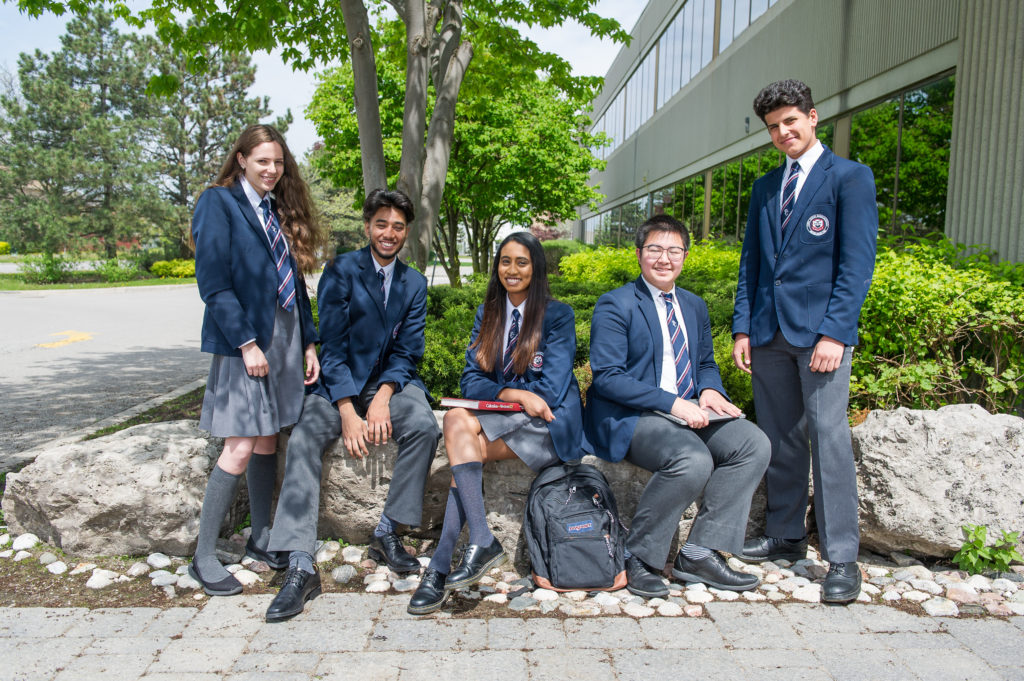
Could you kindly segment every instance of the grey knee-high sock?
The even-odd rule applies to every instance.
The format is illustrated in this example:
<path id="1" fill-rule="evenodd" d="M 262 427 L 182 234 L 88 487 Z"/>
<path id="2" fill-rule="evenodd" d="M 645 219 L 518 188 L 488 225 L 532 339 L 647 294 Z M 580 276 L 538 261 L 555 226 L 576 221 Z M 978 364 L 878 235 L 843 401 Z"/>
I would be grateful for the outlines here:
<path id="1" fill-rule="evenodd" d="M 458 488 L 450 486 L 441 534 L 428 567 L 446 575 L 450 572 L 452 559 L 458 538 L 466 521 L 466 515 L 460 497 Z"/>
<path id="2" fill-rule="evenodd" d="M 204 579 L 213 582 L 226 578 L 229 574 L 216 557 L 216 541 L 220 533 L 221 526 L 235 495 L 240 475 L 233 475 L 215 465 L 211 473 L 204 498 L 201 512 L 199 533 L 194 562 Z"/>
<path id="3" fill-rule="evenodd" d="M 469 529 L 469 537 L 470 543 L 482 546 L 490 546 L 494 538 L 487 524 L 482 492 L 482 470 L 483 464 L 479 462 L 471 462 L 451 467 L 451 472 L 457 486 Z"/>
<path id="4" fill-rule="evenodd" d="M 276 481 L 277 467 L 277 454 L 254 454 L 250 458 L 246 472 L 246 476 L 249 495 L 251 530 L 254 546 L 265 551 L 269 543 L 269 530 L 271 519 L 270 513 L 272 498 Z"/>

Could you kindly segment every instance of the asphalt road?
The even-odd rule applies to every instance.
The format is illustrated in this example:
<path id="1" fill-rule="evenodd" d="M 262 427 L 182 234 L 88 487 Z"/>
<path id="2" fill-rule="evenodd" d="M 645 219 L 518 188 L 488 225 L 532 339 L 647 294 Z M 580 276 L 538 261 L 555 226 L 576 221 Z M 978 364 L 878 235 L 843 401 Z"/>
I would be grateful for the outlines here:
<path id="1" fill-rule="evenodd" d="M 25 450 L 84 427 L 207 375 L 209 356 L 199 352 L 203 305 L 195 285 L 97 289 L 0 292 L 0 449 L 0 456 Z"/>

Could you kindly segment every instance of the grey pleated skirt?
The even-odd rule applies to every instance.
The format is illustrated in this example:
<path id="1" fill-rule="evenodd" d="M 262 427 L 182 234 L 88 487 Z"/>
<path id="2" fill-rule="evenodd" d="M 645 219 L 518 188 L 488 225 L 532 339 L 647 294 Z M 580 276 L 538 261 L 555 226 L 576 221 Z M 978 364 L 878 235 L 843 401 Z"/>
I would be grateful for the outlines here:
<path id="1" fill-rule="evenodd" d="M 531 417 L 524 412 L 513 413 L 471 410 L 478 420 L 485 436 L 490 442 L 500 438 L 530 469 L 536 472 L 559 461 L 547 424 L 543 419 Z"/>
<path id="2" fill-rule="evenodd" d="M 241 357 L 213 355 L 203 402 L 199 426 L 216 437 L 248 437 L 274 435 L 284 427 L 296 423 L 301 411 L 304 393 L 303 377 L 303 352 L 297 305 L 287 312 L 277 304 L 271 347 L 265 352 L 269 368 L 267 377 L 253 377 L 248 375 Z"/>

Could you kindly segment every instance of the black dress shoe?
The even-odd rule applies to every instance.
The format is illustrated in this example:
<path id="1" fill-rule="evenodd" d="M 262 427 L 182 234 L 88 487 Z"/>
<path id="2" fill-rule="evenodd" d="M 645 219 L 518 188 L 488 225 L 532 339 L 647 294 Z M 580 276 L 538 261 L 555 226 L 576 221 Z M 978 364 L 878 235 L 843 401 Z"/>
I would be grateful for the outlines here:
<path id="1" fill-rule="evenodd" d="M 432 568 L 427 568 L 423 574 L 419 585 L 412 597 L 407 608 L 407 613 L 415 615 L 425 615 L 440 609 L 447 600 L 449 593 L 445 587 L 445 575 Z"/>
<path id="2" fill-rule="evenodd" d="M 467 546 L 458 567 L 452 571 L 445 581 L 445 587 L 450 590 L 454 590 L 471 586 L 480 580 L 491 568 L 504 562 L 506 555 L 499 541 L 495 538 L 489 547 L 472 544 Z"/>
<path id="3" fill-rule="evenodd" d="M 266 551 L 256 546 L 251 536 L 246 544 L 245 555 L 255 560 L 264 562 L 271 568 L 275 570 L 280 570 L 288 567 L 289 557 L 289 552 L 270 551 Z"/>
<path id="4" fill-rule="evenodd" d="M 393 532 L 380 537 L 374 536 L 371 541 L 368 551 L 368 555 L 378 562 L 385 562 L 394 571 L 398 573 L 406 573 L 418 571 L 421 567 L 419 562 L 406 551 L 399 537 Z"/>
<path id="5" fill-rule="evenodd" d="M 855 600 L 860 593 L 862 580 L 859 565 L 855 562 L 846 562 L 844 563 L 832 563 L 823 584 L 821 598 L 823 602 L 844 604 Z"/>
<path id="6" fill-rule="evenodd" d="M 626 560 L 627 590 L 634 594 L 645 598 L 668 597 L 669 589 L 663 580 L 642 561 L 635 556 L 631 556 Z"/>
<path id="7" fill-rule="evenodd" d="M 710 556 L 697 560 L 688 559 L 682 553 L 678 553 L 673 565 L 672 574 L 676 578 L 685 582 L 699 582 L 721 590 L 740 591 L 753 590 L 759 583 L 759 579 L 755 576 L 739 572 L 730 568 L 722 557 L 717 552 L 712 551 Z"/>
<path id="8" fill-rule="evenodd" d="M 743 561 L 757 563 L 773 560 L 782 559 L 793 561 L 806 559 L 808 543 L 806 537 L 796 542 L 762 535 L 744 542 L 742 552 L 735 557 Z"/>
<path id="9" fill-rule="evenodd" d="M 211 596 L 228 596 L 235 595 L 242 592 L 242 585 L 231 573 L 227 577 L 215 582 L 211 582 L 203 578 L 194 562 L 188 566 L 188 574 L 203 586 L 205 593 Z"/>
<path id="10" fill-rule="evenodd" d="M 268 608 L 266 615 L 266 622 L 276 622 L 286 620 L 297 615 L 303 611 L 305 603 L 319 595 L 322 590 L 321 577 L 315 566 L 312 574 L 295 567 L 290 567 L 285 574 L 282 587 Z"/>

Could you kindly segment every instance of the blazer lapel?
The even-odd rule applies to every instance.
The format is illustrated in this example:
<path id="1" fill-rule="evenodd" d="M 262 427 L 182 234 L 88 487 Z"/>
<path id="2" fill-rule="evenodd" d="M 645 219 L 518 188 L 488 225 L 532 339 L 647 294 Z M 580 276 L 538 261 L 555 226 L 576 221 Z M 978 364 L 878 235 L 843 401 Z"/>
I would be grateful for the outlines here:
<path id="1" fill-rule="evenodd" d="M 273 262 L 274 258 L 266 232 L 260 223 L 252 206 L 248 199 L 240 182 L 236 182 L 229 187 L 229 191 L 234 197 L 238 203 L 240 211 L 247 221 L 250 227 L 257 235 L 260 241 L 264 246 L 268 256 Z"/>
<path id="2" fill-rule="evenodd" d="M 636 295 L 641 315 L 646 322 L 651 334 L 654 359 L 655 382 L 659 381 L 661 376 L 663 348 L 662 331 L 658 314 L 654 302 L 646 285 L 641 277 L 635 281 Z"/>
<path id="3" fill-rule="evenodd" d="M 785 165 L 775 170 L 767 181 L 769 187 L 774 187 L 768 196 L 766 210 L 768 218 L 768 224 L 774 249 L 777 251 L 782 240 L 780 217 L 781 191 L 782 176 L 784 172 Z"/>
<path id="4" fill-rule="evenodd" d="M 382 297 L 380 291 L 380 284 L 376 272 L 375 262 L 368 246 L 364 248 L 364 256 L 360 260 L 361 271 L 360 274 L 360 279 L 366 289 L 369 296 L 375 303 L 377 308 L 382 322 L 386 322 L 386 316 Z"/>
<path id="5" fill-rule="evenodd" d="M 405 299 L 405 277 L 408 267 L 396 259 L 396 262 L 391 285 L 389 298 L 390 304 L 386 309 L 386 320 L 389 333 L 394 334 L 395 329 L 400 322 L 404 309 L 403 303 Z"/>
<path id="6" fill-rule="evenodd" d="M 807 208 L 813 201 L 815 195 L 823 184 L 831 168 L 834 155 L 826 146 L 822 154 L 812 168 L 801 190 L 795 206 L 791 225 L 784 237 L 782 248 L 786 247 L 795 232 L 803 225 Z"/>

